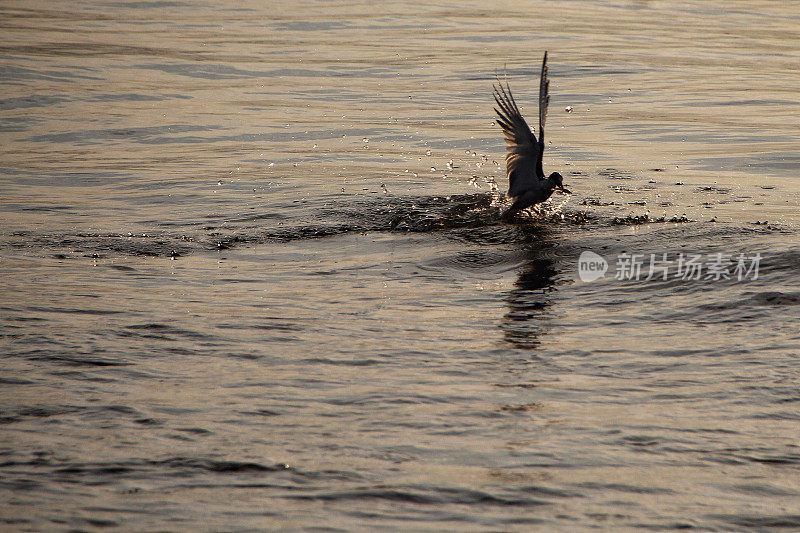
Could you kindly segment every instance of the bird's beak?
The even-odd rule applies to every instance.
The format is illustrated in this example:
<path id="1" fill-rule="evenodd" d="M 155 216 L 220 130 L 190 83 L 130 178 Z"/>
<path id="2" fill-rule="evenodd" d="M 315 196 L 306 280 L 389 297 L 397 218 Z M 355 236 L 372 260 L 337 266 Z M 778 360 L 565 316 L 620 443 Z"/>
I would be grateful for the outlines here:
<path id="1" fill-rule="evenodd" d="M 563 185 L 556 188 L 561 192 L 565 194 L 573 194 L 569 190 L 563 187 Z"/>

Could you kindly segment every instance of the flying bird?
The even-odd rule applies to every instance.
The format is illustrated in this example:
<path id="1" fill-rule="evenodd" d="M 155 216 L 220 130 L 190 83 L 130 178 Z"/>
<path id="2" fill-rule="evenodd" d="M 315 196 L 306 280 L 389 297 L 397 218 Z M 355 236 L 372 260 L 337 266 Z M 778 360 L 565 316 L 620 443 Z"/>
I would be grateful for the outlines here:
<path id="1" fill-rule="evenodd" d="M 504 219 L 511 219 L 515 213 L 532 205 L 546 201 L 556 189 L 564 193 L 571 194 L 563 185 L 563 177 L 557 172 L 552 173 L 546 178 L 544 174 L 542 163 L 544 148 L 544 129 L 549 101 L 549 84 L 547 64 L 547 53 L 545 50 L 541 72 L 539 98 L 539 135 L 538 140 L 522 116 L 506 81 L 505 89 L 499 79 L 497 85 L 493 85 L 494 98 L 499 108 L 493 108 L 499 117 L 497 121 L 503 131 L 507 145 L 506 172 L 509 182 L 509 188 L 507 194 L 513 201 L 512 205 L 501 214 Z"/>

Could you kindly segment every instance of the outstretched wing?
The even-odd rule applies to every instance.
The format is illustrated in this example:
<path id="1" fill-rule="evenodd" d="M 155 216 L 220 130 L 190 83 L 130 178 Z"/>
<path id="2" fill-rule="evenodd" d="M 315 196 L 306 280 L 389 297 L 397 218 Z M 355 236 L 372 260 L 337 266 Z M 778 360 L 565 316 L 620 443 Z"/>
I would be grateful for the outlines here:
<path id="1" fill-rule="evenodd" d="M 496 121 L 502 128 L 507 145 L 506 170 L 509 181 L 508 195 L 512 197 L 531 187 L 533 182 L 543 178 L 541 158 L 542 159 L 541 145 L 523 118 L 507 83 L 505 89 L 498 79 L 498 84 L 493 86 L 494 92 L 494 98 L 498 106 L 495 111 L 500 118 Z"/>
<path id="2" fill-rule="evenodd" d="M 545 51 L 541 70 L 539 100 L 539 137 L 538 141 L 539 157 L 537 164 L 537 172 L 539 176 L 544 177 L 542 165 L 542 158 L 544 151 L 544 130 L 549 102 L 549 83 L 547 63 L 547 51 Z"/>

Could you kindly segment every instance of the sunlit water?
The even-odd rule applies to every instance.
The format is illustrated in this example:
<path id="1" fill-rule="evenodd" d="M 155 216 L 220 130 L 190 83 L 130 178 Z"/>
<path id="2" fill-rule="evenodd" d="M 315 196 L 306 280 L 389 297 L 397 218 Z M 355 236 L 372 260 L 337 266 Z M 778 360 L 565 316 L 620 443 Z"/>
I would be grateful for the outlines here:
<path id="1" fill-rule="evenodd" d="M 0 389 L 0 517 L 7 530 L 473 530 L 694 529 L 706 532 L 800 527 L 800 242 L 798 14 L 780 3 L 575 2 L 486 4 L 240 3 L 236 7 L 182 2 L 6 2 L 1 9 L 0 304 L 4 358 Z M 498 220 L 505 187 L 502 135 L 492 123 L 491 82 L 504 75 L 533 125 L 541 53 L 550 50 L 551 99 L 545 171 L 560 170 L 573 194 L 511 224 Z M 685 280 L 676 275 L 679 253 L 709 261 L 717 254 L 761 256 L 757 277 Z M 608 260 L 608 273 L 594 282 L 579 280 L 578 257 L 588 249 Z M 643 256 L 640 280 L 622 278 L 625 253 Z M 669 260 L 668 278 L 649 274 L 650 257 Z"/>

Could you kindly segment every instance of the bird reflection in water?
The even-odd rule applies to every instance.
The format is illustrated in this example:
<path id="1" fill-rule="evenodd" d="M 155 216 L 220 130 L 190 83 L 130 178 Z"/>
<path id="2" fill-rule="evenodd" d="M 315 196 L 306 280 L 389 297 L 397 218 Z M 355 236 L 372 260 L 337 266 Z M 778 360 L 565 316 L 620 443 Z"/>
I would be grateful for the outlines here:
<path id="1" fill-rule="evenodd" d="M 553 260 L 540 257 L 530 260 L 520 272 L 513 288 L 504 296 L 508 306 L 508 312 L 504 315 L 501 325 L 505 340 L 518 348 L 533 349 L 539 345 L 539 339 L 546 331 L 550 316 L 548 309 L 550 302 L 550 294 L 555 288 L 557 273 Z"/>

